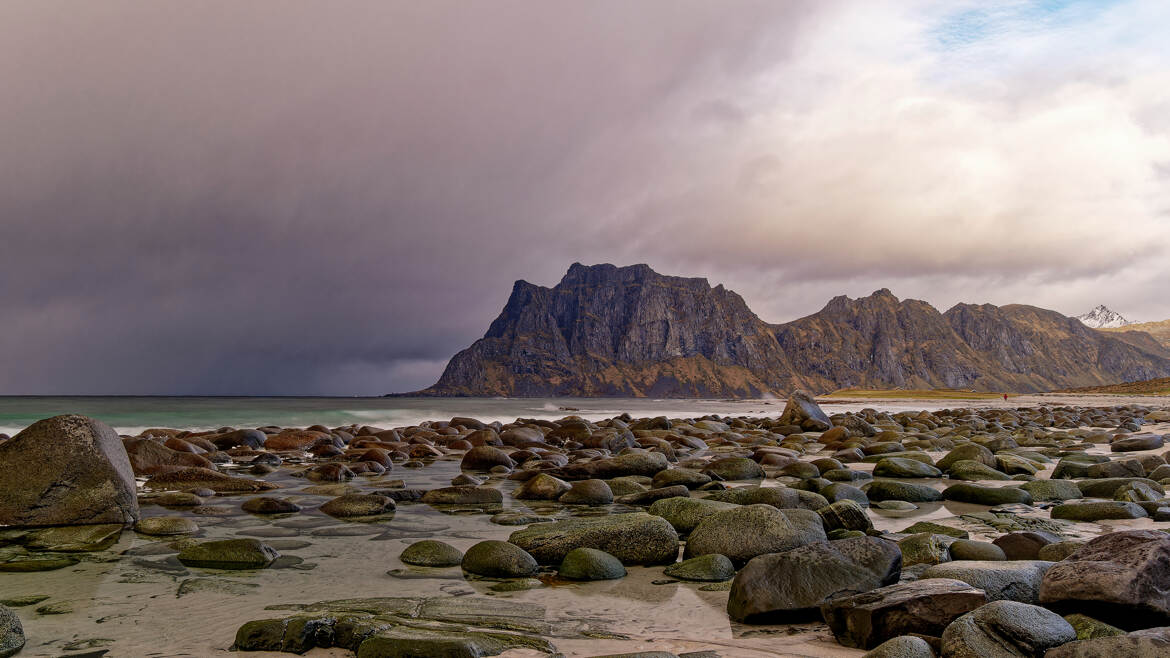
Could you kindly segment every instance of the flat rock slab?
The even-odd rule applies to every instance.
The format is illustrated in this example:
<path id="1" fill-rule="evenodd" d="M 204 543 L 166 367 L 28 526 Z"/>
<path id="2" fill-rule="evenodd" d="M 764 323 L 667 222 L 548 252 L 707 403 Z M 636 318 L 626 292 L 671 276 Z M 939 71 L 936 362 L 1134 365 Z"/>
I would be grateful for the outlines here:
<path id="1" fill-rule="evenodd" d="M 26 545 L 30 549 L 41 551 L 60 552 L 90 552 L 103 550 L 113 545 L 119 538 L 124 527 L 120 524 L 65 526 L 40 530 L 33 533 Z"/>
<path id="2" fill-rule="evenodd" d="M 822 613 L 838 642 L 844 646 L 871 649 L 894 637 L 910 634 L 937 636 L 955 619 L 987 603 L 986 593 L 962 581 L 944 578 L 929 578 L 885 587 L 861 594 L 830 600 L 821 607 Z"/>

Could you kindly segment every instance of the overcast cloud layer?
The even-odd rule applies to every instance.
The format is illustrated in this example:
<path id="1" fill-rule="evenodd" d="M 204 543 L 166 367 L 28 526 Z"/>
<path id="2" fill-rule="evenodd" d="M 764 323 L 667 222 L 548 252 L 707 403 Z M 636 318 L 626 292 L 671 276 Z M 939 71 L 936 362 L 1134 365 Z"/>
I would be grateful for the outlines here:
<path id="1" fill-rule="evenodd" d="M 450 355 L 482 335 L 518 278 L 552 286 L 572 262 L 648 263 L 662 273 L 702 276 L 738 291 L 764 320 L 779 322 L 813 313 L 835 294 L 864 295 L 882 287 L 947 308 L 957 301 L 1035 304 L 1075 315 L 1103 302 L 1135 320 L 1170 319 L 1170 72 L 1170 5 L 1160 0 L 972 3 L 735 0 L 247 2 L 8 1 L 0 5 L 0 394 L 369 394 L 416 389 L 434 382 Z"/>

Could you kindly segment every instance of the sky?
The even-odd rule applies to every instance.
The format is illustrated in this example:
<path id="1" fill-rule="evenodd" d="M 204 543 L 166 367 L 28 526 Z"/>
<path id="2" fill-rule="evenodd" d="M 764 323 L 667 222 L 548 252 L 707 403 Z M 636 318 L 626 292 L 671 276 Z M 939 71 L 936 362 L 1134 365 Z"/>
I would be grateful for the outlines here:
<path id="1" fill-rule="evenodd" d="M 816 312 L 834 295 L 864 296 L 882 287 L 945 309 L 958 302 L 1037 305 L 1074 315 L 1103 303 L 1133 320 L 1170 319 L 1170 40 L 1170 3 L 1160 1 L 594 0 L 590 2 L 425 0 L 198 2 L 5 0 L 0 15 L 0 394 L 377 394 L 423 388 L 436 380 L 450 356 L 484 334 L 518 278 L 551 287 L 573 263 L 649 264 L 661 273 L 703 277 L 739 292 L 761 318 L 778 323 Z"/>

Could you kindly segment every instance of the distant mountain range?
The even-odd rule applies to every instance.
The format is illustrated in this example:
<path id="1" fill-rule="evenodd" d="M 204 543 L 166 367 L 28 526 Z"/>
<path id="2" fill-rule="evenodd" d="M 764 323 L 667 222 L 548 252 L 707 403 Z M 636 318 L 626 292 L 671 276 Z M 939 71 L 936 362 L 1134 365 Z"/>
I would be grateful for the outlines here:
<path id="1" fill-rule="evenodd" d="M 1104 328 L 1103 331 L 1120 334 L 1127 334 L 1132 332 L 1147 333 L 1164 346 L 1170 349 L 1170 320 L 1162 320 L 1164 321 L 1152 322 L 1133 323 L 1117 328 Z"/>
<path id="2" fill-rule="evenodd" d="M 1122 316 L 1103 305 L 1099 305 L 1088 313 L 1075 317 L 1087 326 L 1098 329 L 1109 328 L 1119 328 L 1134 324 Z"/>
<path id="3" fill-rule="evenodd" d="M 957 388 L 990 391 L 1034 392 L 1170 376 L 1170 349 L 1144 332 L 1106 333 L 1089 328 L 1079 320 L 1037 307 L 959 304 L 943 313 L 921 300 L 900 300 L 885 288 L 863 298 L 835 297 L 818 313 L 784 324 L 768 324 L 755 315 L 738 294 L 702 279 L 659 275 L 646 265 L 623 266 L 574 264 L 552 289 L 517 280 L 505 307 L 482 338 L 453 357 L 435 386 L 409 395 L 446 396 L 542 396 L 755 397 L 801 388 L 821 393 L 847 388 Z"/>

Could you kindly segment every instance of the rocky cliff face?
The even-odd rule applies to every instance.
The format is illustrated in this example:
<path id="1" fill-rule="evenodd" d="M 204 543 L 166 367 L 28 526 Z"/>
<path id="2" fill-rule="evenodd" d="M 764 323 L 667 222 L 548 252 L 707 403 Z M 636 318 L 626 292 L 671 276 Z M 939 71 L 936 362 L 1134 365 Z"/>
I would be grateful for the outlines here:
<path id="1" fill-rule="evenodd" d="M 943 314 L 922 300 L 899 300 L 887 289 L 862 299 L 835 298 L 818 313 L 785 324 L 769 325 L 752 313 L 740 296 L 720 286 L 711 287 L 705 279 L 662 276 L 643 264 L 627 267 L 574 265 L 553 289 L 518 280 L 504 309 L 483 338 L 451 359 L 439 382 L 418 394 L 448 396 L 579 396 L 750 397 L 802 388 L 823 392 L 849 387 L 898 388 L 973 388 L 981 390 L 1040 391 L 1170 375 L 1170 351 L 1150 338 L 1132 331 L 1125 339 L 1090 329 L 1077 320 L 1035 307 L 960 304 Z"/>

